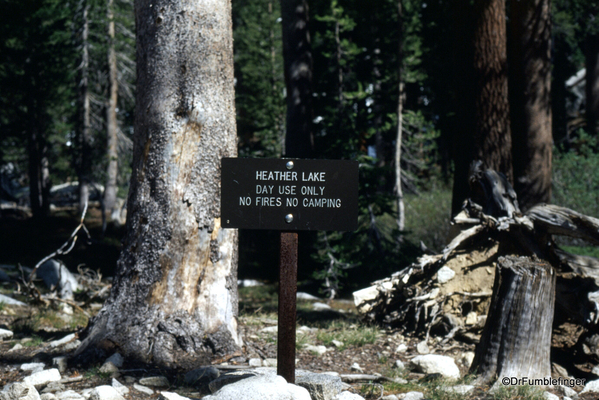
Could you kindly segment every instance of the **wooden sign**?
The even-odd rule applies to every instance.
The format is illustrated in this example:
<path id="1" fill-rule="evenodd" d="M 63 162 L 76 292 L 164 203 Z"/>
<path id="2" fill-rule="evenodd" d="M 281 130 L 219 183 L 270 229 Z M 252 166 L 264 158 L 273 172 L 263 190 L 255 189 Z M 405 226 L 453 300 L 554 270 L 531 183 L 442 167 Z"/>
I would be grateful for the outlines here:
<path id="1" fill-rule="evenodd" d="M 332 160 L 267 159 L 222 158 L 221 196 L 221 223 L 224 228 L 257 229 L 269 229 L 286 231 L 305 230 L 328 230 L 351 231 L 357 229 L 358 201 L 358 165 L 357 161 Z"/>

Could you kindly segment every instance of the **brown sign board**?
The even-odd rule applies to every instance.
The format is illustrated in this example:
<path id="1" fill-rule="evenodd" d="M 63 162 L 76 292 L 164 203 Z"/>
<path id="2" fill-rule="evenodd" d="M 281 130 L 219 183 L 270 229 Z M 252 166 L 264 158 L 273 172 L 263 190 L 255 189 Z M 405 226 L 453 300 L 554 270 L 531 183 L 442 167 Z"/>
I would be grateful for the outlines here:
<path id="1" fill-rule="evenodd" d="M 337 160 L 271 159 L 243 158 L 222 158 L 221 195 L 221 225 L 225 228 L 256 229 L 268 229 L 285 231 L 308 230 L 327 230 L 352 231 L 357 228 L 358 202 L 358 165 L 357 161 Z"/>

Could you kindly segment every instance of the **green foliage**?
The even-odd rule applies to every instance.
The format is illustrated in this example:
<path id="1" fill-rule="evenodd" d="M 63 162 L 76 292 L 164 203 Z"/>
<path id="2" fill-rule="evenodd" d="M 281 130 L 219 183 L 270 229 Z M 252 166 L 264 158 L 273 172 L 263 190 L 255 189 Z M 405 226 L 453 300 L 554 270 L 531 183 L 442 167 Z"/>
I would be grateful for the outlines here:
<path id="1" fill-rule="evenodd" d="M 380 334 L 378 328 L 359 324 L 359 325 L 349 323 L 345 321 L 334 321 L 327 328 L 319 330 L 316 336 L 316 338 L 326 346 L 333 346 L 333 340 L 339 341 L 344 344 L 338 349 L 342 351 L 347 348 L 352 347 L 360 347 L 369 344 L 373 344 Z"/>

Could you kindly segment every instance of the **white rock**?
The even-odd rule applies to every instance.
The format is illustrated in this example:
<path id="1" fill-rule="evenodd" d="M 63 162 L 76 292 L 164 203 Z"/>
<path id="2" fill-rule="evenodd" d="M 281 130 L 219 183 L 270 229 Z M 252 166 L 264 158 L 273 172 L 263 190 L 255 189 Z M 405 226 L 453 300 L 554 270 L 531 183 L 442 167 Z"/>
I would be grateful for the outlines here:
<path id="1" fill-rule="evenodd" d="M 81 341 L 77 340 L 74 340 L 64 345 L 62 349 L 66 352 L 77 349 L 81 344 Z"/>
<path id="2" fill-rule="evenodd" d="M 10 352 L 20 350 L 24 347 L 19 343 L 15 344 L 9 351 Z"/>
<path id="3" fill-rule="evenodd" d="M 267 375 L 259 375 L 245 379 L 239 381 L 225 386 L 212 395 L 203 397 L 203 400 L 251 400 L 258 399 L 281 400 L 312 400 L 306 389 L 292 384 L 288 384 L 281 376 L 269 374 Z"/>
<path id="4" fill-rule="evenodd" d="M 456 273 L 450 268 L 446 266 L 444 266 L 438 270 L 437 275 L 437 281 L 441 284 L 443 284 L 449 281 L 455 277 Z"/>
<path id="5" fill-rule="evenodd" d="M 478 321 L 478 316 L 476 312 L 472 311 L 467 314 L 465 321 L 465 325 L 476 325 Z"/>
<path id="6" fill-rule="evenodd" d="M 95 388 L 90 392 L 90 400 L 124 400 L 124 398 L 116 389 L 111 386 L 106 385 L 102 385 Z"/>
<path id="7" fill-rule="evenodd" d="M 87 389 L 83 389 L 81 393 L 82 395 L 85 399 L 89 399 L 91 396 L 91 392 L 95 389 L 91 388 L 85 388 Z"/>
<path id="8" fill-rule="evenodd" d="M 406 352 L 408 348 L 406 344 L 402 343 L 396 348 L 395 352 L 397 353 L 401 353 Z"/>
<path id="9" fill-rule="evenodd" d="M 13 337 L 14 333 L 12 331 L 0 328 L 0 340 L 9 340 Z"/>
<path id="10" fill-rule="evenodd" d="M 457 386 L 448 387 L 446 391 L 463 395 L 470 393 L 475 387 L 472 385 L 455 385 Z"/>
<path id="11" fill-rule="evenodd" d="M 360 372 L 358 373 L 363 373 L 363 369 L 361 367 L 358 363 L 353 363 L 350 368 L 353 371 Z"/>
<path id="12" fill-rule="evenodd" d="M 348 391 L 345 391 L 340 393 L 332 400 L 366 400 L 361 396 L 359 395 Z"/>
<path id="13" fill-rule="evenodd" d="M 278 326 L 269 326 L 271 327 L 266 327 L 260 330 L 260 332 L 265 333 L 278 333 Z"/>
<path id="14" fill-rule="evenodd" d="M 380 400 L 399 400 L 397 396 L 393 394 L 389 394 L 391 395 L 382 396 Z"/>
<path id="15" fill-rule="evenodd" d="M 57 400 L 57 397 L 52 393 L 44 393 L 40 395 L 40 399 L 43 400 Z"/>
<path id="16" fill-rule="evenodd" d="M 438 373 L 442 375 L 443 377 L 451 379 L 460 379 L 460 371 L 452 357 L 430 354 L 427 355 L 417 356 L 412 360 L 412 364 L 419 370 L 426 374 L 433 374 Z"/>
<path id="17" fill-rule="evenodd" d="M 139 382 L 142 385 L 147 386 L 162 387 L 166 387 L 170 386 L 170 383 L 166 377 L 162 376 L 154 376 L 150 377 L 145 377 L 140 379 Z"/>
<path id="18" fill-rule="evenodd" d="M 264 358 L 263 365 L 265 367 L 277 367 L 277 359 L 273 358 L 266 358 L 265 360 Z"/>
<path id="19" fill-rule="evenodd" d="M 261 367 L 262 365 L 262 360 L 259 358 L 251 358 L 248 363 L 250 367 Z"/>
<path id="20" fill-rule="evenodd" d="M 55 368 L 36 372 L 29 376 L 24 378 L 23 382 L 34 386 L 37 385 L 43 385 L 52 382 L 61 380 L 61 376 L 59 371 Z"/>
<path id="21" fill-rule="evenodd" d="M 545 391 L 544 393 L 543 391 L 543 398 L 547 400 L 559 400 L 561 399 L 557 396 L 551 393 Z"/>
<path id="22" fill-rule="evenodd" d="M 319 356 L 323 355 L 327 350 L 327 348 L 323 345 L 313 346 L 315 345 L 312 345 L 308 344 L 304 346 L 304 349 L 310 352 L 314 353 Z"/>
<path id="23" fill-rule="evenodd" d="M 423 342 L 418 343 L 416 347 L 418 353 L 423 355 L 431 353 L 430 352 L 430 350 L 426 341 L 421 341 Z"/>
<path id="24" fill-rule="evenodd" d="M 324 303 L 318 302 L 316 302 L 312 304 L 312 308 L 316 311 L 318 311 L 331 310 L 332 308 L 328 305 Z"/>
<path id="25" fill-rule="evenodd" d="M 188 398 L 180 395 L 176 393 L 172 392 L 163 391 L 158 398 L 158 400 L 191 400 Z"/>
<path id="26" fill-rule="evenodd" d="M 60 393 L 56 393 L 56 396 L 58 400 L 84 400 L 84 397 L 80 394 L 72 390 L 68 390 Z"/>
<path id="27" fill-rule="evenodd" d="M 570 387 L 562 385 L 558 385 L 560 386 L 555 386 L 556 391 L 562 395 L 562 396 L 566 396 L 572 398 L 577 398 L 579 394 Z"/>
<path id="28" fill-rule="evenodd" d="M 33 385 L 24 383 L 18 382 L 6 385 L 0 393 L 0 399 L 5 400 L 40 400 L 40 395 L 36 389 Z"/>
<path id="29" fill-rule="evenodd" d="M 100 367 L 99 372 L 106 374 L 112 374 L 117 372 L 120 370 L 111 362 L 106 362 Z"/>
<path id="30" fill-rule="evenodd" d="M 316 301 L 320 300 L 319 298 L 304 292 L 297 292 L 296 297 L 297 300 L 310 301 Z"/>
<path id="31" fill-rule="evenodd" d="M 135 383 L 134 385 L 133 383 L 133 388 L 138 391 L 143 393 L 150 394 L 148 395 L 154 394 L 154 391 L 151 389 L 145 386 Z"/>
<path id="32" fill-rule="evenodd" d="M 404 370 L 406 368 L 404 363 L 400 360 L 396 360 L 395 363 L 395 367 L 400 370 Z"/>
<path id="33" fill-rule="evenodd" d="M 67 369 L 68 363 L 67 357 L 63 356 L 58 356 L 60 357 L 54 357 L 52 360 L 52 366 L 58 369 L 60 373 L 64 373 Z"/>
<path id="34" fill-rule="evenodd" d="M 403 397 L 403 400 L 420 400 L 424 398 L 424 394 L 420 392 L 414 391 L 406 393 Z"/>
<path id="35" fill-rule="evenodd" d="M 65 265 L 60 262 L 53 259 L 49 259 L 40 266 L 36 272 L 36 276 L 42 279 L 48 288 L 55 286 L 61 290 L 70 285 L 70 290 L 74 292 L 80 289 L 76 278 L 68 269 Z"/>
<path id="36" fill-rule="evenodd" d="M 115 353 L 107 359 L 106 360 L 105 362 L 110 362 L 115 366 L 120 369 L 123 365 L 124 361 L 124 359 L 121 354 L 117 352 L 118 353 Z"/>
<path id="37" fill-rule="evenodd" d="M 52 340 L 49 344 L 50 347 L 57 347 L 67 343 L 70 342 L 75 339 L 76 335 L 74 333 L 66 336 L 61 339 L 53 341 Z"/>
<path id="38" fill-rule="evenodd" d="M 117 379 L 113 378 L 112 379 L 111 386 L 118 392 L 122 395 L 128 394 L 131 391 L 126 386 L 120 383 Z"/>
<path id="39" fill-rule="evenodd" d="M 7 305 L 27 306 L 27 304 L 8 296 L 0 294 L 0 303 L 3 303 Z"/>
<path id="40" fill-rule="evenodd" d="M 20 370 L 22 371 L 26 371 L 37 372 L 41 371 L 45 368 L 45 364 L 43 363 L 25 363 L 20 366 Z"/>
<path id="41" fill-rule="evenodd" d="M 475 353 L 473 352 L 466 352 L 464 353 L 463 353 L 460 359 L 460 361 L 465 367 L 470 368 L 471 364 L 472 365 L 475 355 Z"/>
<path id="42" fill-rule="evenodd" d="M 593 392 L 599 392 L 599 380 L 592 380 L 594 381 L 587 382 L 584 388 L 580 393 Z"/>
<path id="43" fill-rule="evenodd" d="M 263 283 L 256 280 L 250 279 L 246 279 L 242 280 L 238 280 L 238 286 L 241 287 L 250 287 L 261 286 L 265 285 Z"/>
<path id="44" fill-rule="evenodd" d="M 375 300 L 379 294 L 379 292 L 376 286 L 372 286 L 370 287 L 353 292 L 354 303 L 360 313 L 363 314 L 373 309 L 370 303 Z"/>
<path id="45" fill-rule="evenodd" d="M 335 347 L 340 348 L 344 346 L 344 343 L 340 341 L 336 340 L 332 340 L 332 342 L 331 342 Z"/>

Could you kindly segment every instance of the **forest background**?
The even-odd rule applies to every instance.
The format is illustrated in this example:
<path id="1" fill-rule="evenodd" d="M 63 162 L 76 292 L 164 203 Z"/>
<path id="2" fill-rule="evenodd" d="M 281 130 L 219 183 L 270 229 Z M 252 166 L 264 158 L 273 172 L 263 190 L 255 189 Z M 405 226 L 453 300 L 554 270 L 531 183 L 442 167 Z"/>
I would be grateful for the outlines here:
<path id="1" fill-rule="evenodd" d="M 465 112 L 471 77 L 463 77 L 469 59 L 464 45 L 474 33 L 474 4 L 468 1 L 414 0 L 321 0 L 310 2 L 308 22 L 312 68 L 311 130 L 314 142 L 313 158 L 358 160 L 360 164 L 360 196 L 359 229 L 354 232 L 310 232 L 301 237 L 299 280 L 331 296 L 344 294 L 400 269 L 427 249 L 438 252 L 448 241 L 452 208 L 452 190 L 457 165 L 466 154 L 460 144 L 471 140 L 469 127 L 478 115 Z M 30 206 L 35 223 L 46 223 L 51 212 L 52 188 L 67 182 L 80 182 L 74 201 L 99 200 L 105 210 L 118 209 L 128 194 L 133 128 L 135 77 L 135 44 L 133 2 L 129 0 L 1 0 L 0 5 L 0 167 L 2 203 Z M 599 5 L 589 0 L 558 0 L 551 2 L 550 21 L 551 104 L 553 149 L 551 202 L 599 217 L 599 146 L 597 124 L 599 90 L 597 68 L 599 56 Z M 233 0 L 237 125 L 240 157 L 285 157 L 286 119 L 287 109 L 280 2 L 270 0 Z M 278 233 L 269 231 L 240 231 L 239 277 L 276 280 L 278 260 Z M 405 221 L 399 221 L 395 160 L 399 124 L 402 135 L 401 186 L 405 208 Z M 598 256 L 597 250 L 572 240 L 561 244 L 574 253 Z M 508 2 L 505 14 L 508 54 L 512 43 Z M 101 246 L 114 238 L 99 235 L 93 239 Z M 116 259 L 103 270 L 114 268 Z"/>

